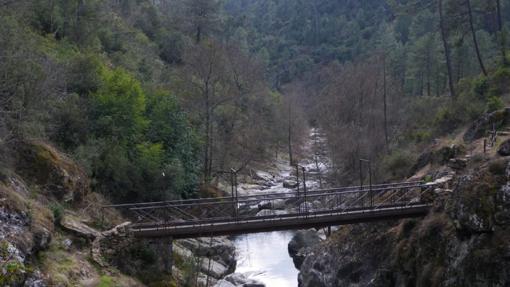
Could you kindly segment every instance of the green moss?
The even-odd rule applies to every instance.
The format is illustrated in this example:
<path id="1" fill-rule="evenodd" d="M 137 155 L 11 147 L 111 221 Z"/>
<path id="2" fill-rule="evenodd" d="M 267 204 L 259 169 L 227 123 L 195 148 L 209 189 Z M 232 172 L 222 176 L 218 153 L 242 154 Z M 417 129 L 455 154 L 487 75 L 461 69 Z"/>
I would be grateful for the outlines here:
<path id="1" fill-rule="evenodd" d="M 101 276 L 100 281 L 98 287 L 110 287 L 114 286 L 113 283 L 113 279 L 109 276 L 103 275 L 105 276 Z"/>

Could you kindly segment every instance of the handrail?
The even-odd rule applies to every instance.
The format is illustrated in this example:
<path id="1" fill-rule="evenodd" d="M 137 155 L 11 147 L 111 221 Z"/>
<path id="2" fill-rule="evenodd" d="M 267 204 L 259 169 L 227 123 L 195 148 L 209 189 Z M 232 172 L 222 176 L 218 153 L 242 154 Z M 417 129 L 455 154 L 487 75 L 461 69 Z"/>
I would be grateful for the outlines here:
<path id="1" fill-rule="evenodd" d="M 105 205 L 101 208 L 126 208 L 146 206 L 150 206 L 165 205 L 165 206 L 174 205 L 178 206 L 179 204 L 188 203 L 205 203 L 228 202 L 228 200 L 232 200 L 232 197 L 219 197 L 217 198 L 204 198 L 180 200 L 162 201 L 138 203 L 117 204 L 111 205 Z M 264 200 L 264 198 L 277 199 L 272 196 L 278 196 L 278 199 L 287 199 L 298 194 L 295 192 L 284 192 L 280 193 L 269 193 L 254 195 L 238 196 L 238 202 L 244 202 L 256 200 Z M 341 194 L 341 192 L 349 193 L 354 193 L 362 191 L 367 191 L 367 189 L 361 189 L 361 186 L 350 186 L 348 187 L 343 187 L 324 189 L 311 190 L 306 193 L 308 197 L 314 196 L 317 192 L 320 195 L 325 195 L 325 192 L 336 192 L 328 195 L 337 194 Z M 409 188 L 405 185 L 417 185 L 409 187 L 420 187 L 416 184 L 427 185 L 424 181 L 411 181 L 409 182 L 393 183 L 372 185 L 372 191 L 383 190 L 378 187 L 396 188 L 398 187 Z M 243 200 L 243 199 L 254 198 L 251 200 Z M 290 195 L 285 197 L 284 195 Z"/>

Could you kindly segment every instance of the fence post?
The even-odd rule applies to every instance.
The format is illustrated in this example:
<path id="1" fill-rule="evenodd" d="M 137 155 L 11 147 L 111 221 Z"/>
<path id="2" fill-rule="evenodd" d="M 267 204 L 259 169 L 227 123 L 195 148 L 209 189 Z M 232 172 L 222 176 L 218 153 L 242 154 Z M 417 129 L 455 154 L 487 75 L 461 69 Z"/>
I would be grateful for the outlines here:
<path id="1" fill-rule="evenodd" d="M 369 166 L 369 184 L 370 202 L 370 207 L 373 208 L 373 202 L 374 196 L 372 186 L 372 174 L 371 161 L 368 162 Z"/>
<path id="2" fill-rule="evenodd" d="M 235 194 L 235 186 L 234 171 L 232 168 L 230 172 L 231 188 L 231 193 L 232 203 L 233 213 L 232 215 L 235 219 L 237 216 L 237 210 Z"/>
<path id="3" fill-rule="evenodd" d="M 300 187 L 299 172 L 299 167 L 296 163 L 295 168 L 296 166 L 296 174 L 297 190 L 297 195 L 299 199 L 300 193 Z"/>
<path id="4" fill-rule="evenodd" d="M 307 198 L 307 194 L 306 177 L 306 171 L 305 167 L 302 167 L 303 185 L 304 197 L 305 209 L 305 213 L 308 213 Z"/>

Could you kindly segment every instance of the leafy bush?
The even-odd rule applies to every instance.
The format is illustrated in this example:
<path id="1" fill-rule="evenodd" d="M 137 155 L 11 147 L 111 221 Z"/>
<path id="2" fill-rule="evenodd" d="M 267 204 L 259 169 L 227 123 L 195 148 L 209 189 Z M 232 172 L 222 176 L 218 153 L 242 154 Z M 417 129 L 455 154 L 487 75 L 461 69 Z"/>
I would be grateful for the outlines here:
<path id="1" fill-rule="evenodd" d="M 488 99 L 487 104 L 487 108 L 488 112 L 490 112 L 498 110 L 504 108 L 504 104 L 501 98 L 497 96 L 490 96 Z"/>
<path id="2" fill-rule="evenodd" d="M 485 96 L 488 91 L 490 86 L 489 85 L 488 79 L 486 77 L 480 76 L 482 77 L 477 78 L 474 80 L 473 81 L 473 89 L 476 94 L 481 97 Z"/>
<path id="3" fill-rule="evenodd" d="M 64 214 L 64 209 L 62 205 L 57 202 L 53 203 L 51 203 L 49 207 L 52 212 L 55 223 L 60 223 L 61 220 Z"/>
<path id="4" fill-rule="evenodd" d="M 390 154 L 385 156 L 382 161 L 382 166 L 383 170 L 389 173 L 392 178 L 403 178 L 407 177 L 410 170 L 414 164 L 415 160 L 411 153 L 397 150 Z"/>

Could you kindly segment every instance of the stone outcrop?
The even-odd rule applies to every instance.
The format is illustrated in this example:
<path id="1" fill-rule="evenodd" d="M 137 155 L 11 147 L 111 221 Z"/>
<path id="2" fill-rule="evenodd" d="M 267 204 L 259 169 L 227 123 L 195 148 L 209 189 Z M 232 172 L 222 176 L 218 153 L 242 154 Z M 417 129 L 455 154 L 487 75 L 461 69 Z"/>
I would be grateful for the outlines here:
<path id="1" fill-rule="evenodd" d="M 17 145 L 17 164 L 16 169 L 19 174 L 28 179 L 34 184 L 40 186 L 45 196 L 54 197 L 55 199 L 67 202 L 79 202 L 90 190 L 88 177 L 84 170 L 71 160 L 48 144 L 40 141 L 30 141 L 28 142 L 22 142 Z"/>
<path id="2" fill-rule="evenodd" d="M 470 143 L 487 135 L 487 132 L 491 130 L 493 127 L 497 128 L 503 125 L 510 123 L 510 108 L 505 108 L 505 109 L 485 114 L 471 124 L 471 125 L 468 129 L 464 134 L 463 138 L 465 142 Z"/>
<path id="3" fill-rule="evenodd" d="M 297 269 L 299 269 L 307 255 L 310 253 L 311 248 L 320 242 L 321 240 L 316 231 L 314 230 L 307 230 L 303 231 L 297 231 L 288 245 L 288 250 L 289 254 L 293 259 L 294 264 Z"/>
<path id="4" fill-rule="evenodd" d="M 299 280 L 300 286 L 328 287 L 339 286 L 506 286 L 510 280 L 510 249 L 508 243 L 510 239 L 510 231 L 508 227 L 510 216 L 510 166 L 507 160 L 495 159 L 477 169 L 463 171 L 461 175 L 453 176 L 448 184 L 451 189 L 438 188 L 432 211 L 424 219 L 408 219 L 394 222 L 363 224 L 342 227 L 327 240 L 311 248 L 300 269 Z"/>
<path id="5" fill-rule="evenodd" d="M 510 139 L 509 139 L 505 141 L 499 146 L 498 153 L 499 155 L 504 156 L 510 156 Z"/>

